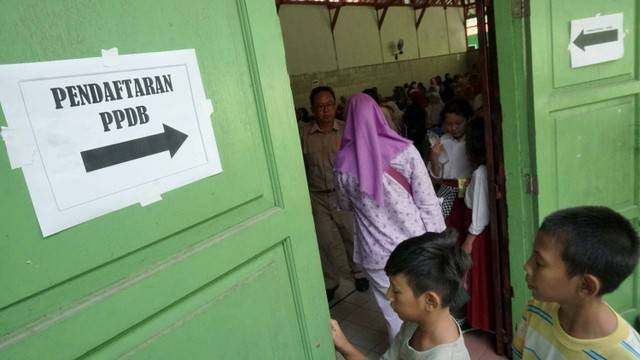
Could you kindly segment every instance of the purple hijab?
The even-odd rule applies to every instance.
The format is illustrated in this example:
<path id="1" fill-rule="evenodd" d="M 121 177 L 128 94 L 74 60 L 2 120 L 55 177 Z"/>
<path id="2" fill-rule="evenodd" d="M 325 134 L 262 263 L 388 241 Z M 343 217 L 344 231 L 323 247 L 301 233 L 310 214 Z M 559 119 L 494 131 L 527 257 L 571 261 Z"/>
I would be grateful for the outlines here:
<path id="1" fill-rule="evenodd" d="M 389 127 L 385 118 L 376 102 L 369 96 L 360 92 L 350 97 L 345 111 L 346 121 L 341 147 L 335 162 L 334 170 L 351 175 L 358 179 L 360 190 L 369 195 L 380 205 L 384 205 L 383 190 L 383 175 L 390 166 L 391 160 L 413 143 L 399 135 Z"/>

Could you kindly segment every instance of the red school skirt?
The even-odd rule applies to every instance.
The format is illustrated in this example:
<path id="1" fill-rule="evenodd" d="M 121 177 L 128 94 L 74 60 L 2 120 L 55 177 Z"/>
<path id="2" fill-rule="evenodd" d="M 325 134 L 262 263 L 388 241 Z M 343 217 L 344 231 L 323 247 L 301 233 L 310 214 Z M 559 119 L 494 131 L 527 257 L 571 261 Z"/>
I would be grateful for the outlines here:
<path id="1" fill-rule="evenodd" d="M 490 232 L 489 224 L 480 235 L 478 235 L 474 241 L 471 255 L 472 263 L 472 267 L 467 277 L 467 288 L 470 296 L 470 300 L 467 304 L 467 320 L 471 328 L 480 329 L 486 331 L 495 331 L 495 316 L 493 288 L 494 287 L 492 266 L 493 258 L 491 253 Z M 466 228 L 471 224 L 471 209 L 466 208 L 465 214 Z M 465 237 L 467 233 L 465 229 Z"/>
<path id="2" fill-rule="evenodd" d="M 470 296 L 470 300 L 467 304 L 467 320 L 471 328 L 480 329 L 486 331 L 495 331 L 495 315 L 494 307 L 492 263 L 490 236 L 490 229 L 488 225 L 482 233 L 478 235 L 474 241 L 473 249 L 471 255 L 472 263 L 472 267 L 466 277 L 466 286 Z M 458 241 L 460 245 L 464 242 L 468 233 L 468 229 L 472 220 L 472 210 L 467 208 L 463 198 L 456 198 L 453 203 L 451 211 L 445 220 L 447 228 L 455 228 L 458 232 Z M 457 188 L 457 180 L 442 180 L 443 185 Z"/>

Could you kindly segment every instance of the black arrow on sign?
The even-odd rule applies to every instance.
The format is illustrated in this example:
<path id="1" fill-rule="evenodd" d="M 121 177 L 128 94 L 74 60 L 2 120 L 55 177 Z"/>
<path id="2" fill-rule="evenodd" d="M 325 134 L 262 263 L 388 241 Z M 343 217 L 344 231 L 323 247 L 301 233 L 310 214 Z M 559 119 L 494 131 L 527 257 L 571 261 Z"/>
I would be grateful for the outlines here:
<path id="1" fill-rule="evenodd" d="M 164 132 L 158 134 L 89 150 L 80 152 L 86 171 L 89 172 L 96 170 L 163 152 L 168 150 L 172 158 L 188 136 L 181 132 L 163 123 Z"/>
<path id="2" fill-rule="evenodd" d="M 610 42 L 618 41 L 618 29 L 609 30 L 585 34 L 584 35 L 584 28 L 574 41 L 574 44 L 582 50 L 585 51 L 585 46 L 597 45 L 605 43 Z"/>

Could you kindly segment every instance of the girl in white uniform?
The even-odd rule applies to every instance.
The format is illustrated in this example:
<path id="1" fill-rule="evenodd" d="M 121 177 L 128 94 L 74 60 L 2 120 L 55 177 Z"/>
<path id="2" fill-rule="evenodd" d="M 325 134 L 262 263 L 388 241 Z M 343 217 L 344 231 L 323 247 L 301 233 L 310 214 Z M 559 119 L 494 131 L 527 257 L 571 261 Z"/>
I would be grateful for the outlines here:
<path id="1" fill-rule="evenodd" d="M 473 113 L 471 106 L 463 98 L 456 98 L 447 103 L 441 112 L 444 134 L 432 147 L 429 159 L 429 170 L 433 178 L 439 179 L 441 186 L 448 186 L 458 192 L 458 196 L 454 201 L 450 212 L 445 221 L 447 226 L 456 229 L 461 236 L 460 243 L 464 240 L 464 235 L 466 231 L 464 224 L 465 207 L 464 200 L 464 191 L 473 170 L 472 165 L 467 156 L 466 151 L 465 131 L 466 125 Z"/>
<path id="2" fill-rule="evenodd" d="M 468 158 L 475 168 L 472 174 L 471 179 L 465 193 L 466 212 L 465 217 L 465 239 L 461 246 L 471 257 L 473 265 L 467 278 L 467 287 L 471 299 L 467 305 L 467 320 L 471 328 L 480 329 L 486 331 L 494 330 L 493 285 L 491 241 L 489 226 L 490 219 L 488 181 L 487 169 L 485 165 L 486 159 L 486 151 L 484 133 L 484 122 L 482 118 L 476 118 L 467 125 L 466 134 L 466 147 Z"/>

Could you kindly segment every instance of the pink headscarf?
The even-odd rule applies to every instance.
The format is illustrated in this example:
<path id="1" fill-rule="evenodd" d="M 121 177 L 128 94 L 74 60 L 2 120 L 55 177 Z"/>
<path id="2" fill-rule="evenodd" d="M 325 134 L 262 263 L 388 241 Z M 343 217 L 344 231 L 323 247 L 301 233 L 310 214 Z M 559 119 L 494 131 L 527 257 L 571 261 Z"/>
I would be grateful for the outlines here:
<path id="1" fill-rule="evenodd" d="M 390 162 L 413 142 L 402 137 L 389 128 L 384 116 L 376 102 L 366 94 L 359 93 L 354 95 L 349 99 L 345 113 L 346 117 L 346 124 L 341 147 L 336 159 L 334 167 L 337 171 L 355 176 L 359 181 L 359 187 L 361 191 L 369 195 L 380 205 L 384 204 L 382 179 L 385 171 L 390 167 Z"/>

